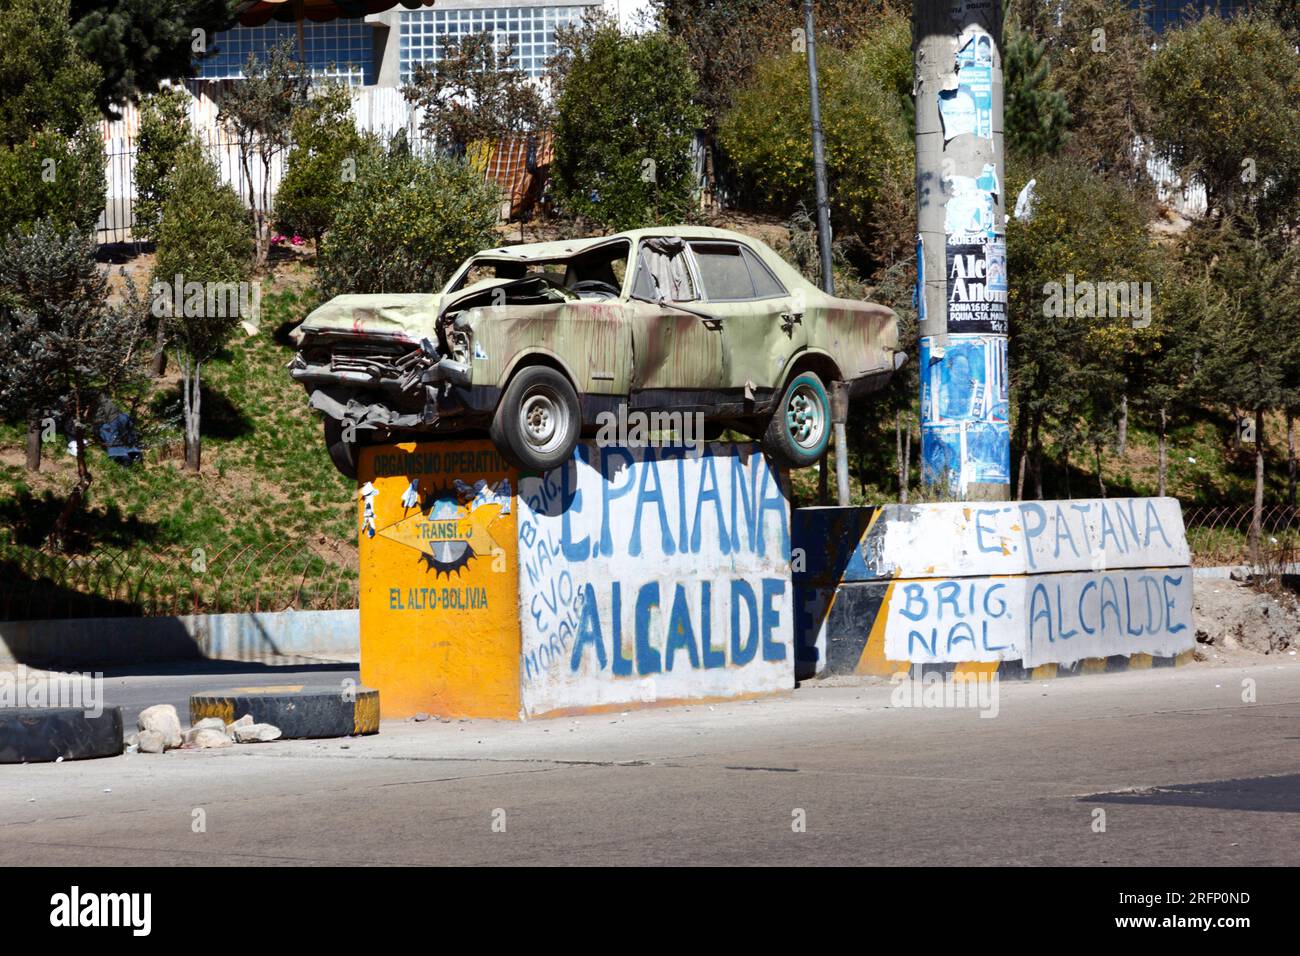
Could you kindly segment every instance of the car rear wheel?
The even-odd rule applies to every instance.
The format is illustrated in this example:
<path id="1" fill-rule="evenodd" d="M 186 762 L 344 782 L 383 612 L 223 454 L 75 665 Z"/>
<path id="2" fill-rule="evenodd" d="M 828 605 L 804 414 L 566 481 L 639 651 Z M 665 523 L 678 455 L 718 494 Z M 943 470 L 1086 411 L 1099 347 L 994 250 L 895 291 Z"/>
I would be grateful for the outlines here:
<path id="1" fill-rule="evenodd" d="M 324 439 L 331 461 L 340 473 L 349 479 L 356 480 L 359 451 L 357 442 L 344 440 L 342 423 L 336 419 L 326 416 L 324 420 Z"/>
<path id="2" fill-rule="evenodd" d="M 763 447 L 777 462 L 792 468 L 802 468 L 815 464 L 825 452 L 829 440 L 831 416 L 830 402 L 825 388 L 819 376 L 812 371 L 805 371 L 794 377 L 787 386 L 779 404 L 773 413 L 763 439 Z"/>
<path id="3" fill-rule="evenodd" d="M 497 407 L 490 430 L 490 435 L 499 452 L 515 466 L 525 470 L 545 472 L 564 464 L 572 455 L 581 431 L 581 413 L 577 394 L 563 374 L 547 366 L 530 366 L 517 373 L 507 387 Z"/>

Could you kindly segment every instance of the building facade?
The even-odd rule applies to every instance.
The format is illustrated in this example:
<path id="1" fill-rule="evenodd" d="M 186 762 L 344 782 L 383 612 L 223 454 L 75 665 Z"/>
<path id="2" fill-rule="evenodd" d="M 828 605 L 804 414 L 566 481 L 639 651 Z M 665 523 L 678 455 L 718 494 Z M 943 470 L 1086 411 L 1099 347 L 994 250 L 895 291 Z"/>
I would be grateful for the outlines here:
<path id="1" fill-rule="evenodd" d="M 322 23 L 306 21 L 301 25 L 303 54 L 315 78 L 340 80 L 356 86 L 398 87 L 409 81 L 416 66 L 437 62 L 443 37 L 457 39 L 483 32 L 491 32 L 502 48 L 511 47 L 516 66 L 535 79 L 544 73 L 546 61 L 555 51 L 556 28 L 577 22 L 590 10 L 604 8 L 626 29 L 633 29 L 649 15 L 650 0 L 516 0 L 509 4 L 487 0 L 452 0 L 416 10 L 400 8 L 355 19 L 342 18 Z M 278 42 L 298 43 L 298 25 L 273 21 L 258 27 L 237 26 L 214 36 L 213 54 L 200 63 L 197 76 L 200 81 L 238 80 L 250 54 L 259 54 Z"/>

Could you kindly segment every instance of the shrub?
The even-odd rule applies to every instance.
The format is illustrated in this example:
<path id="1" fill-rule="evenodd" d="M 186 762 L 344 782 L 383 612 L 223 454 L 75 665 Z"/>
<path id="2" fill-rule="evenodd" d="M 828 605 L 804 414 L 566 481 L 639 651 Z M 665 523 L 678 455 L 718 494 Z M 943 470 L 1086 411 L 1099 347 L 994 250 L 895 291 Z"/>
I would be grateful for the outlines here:
<path id="1" fill-rule="evenodd" d="M 904 18 L 893 15 L 884 18 L 879 32 L 846 53 L 830 46 L 818 50 L 819 82 L 832 219 L 840 232 L 859 232 L 880 213 L 877 207 L 892 197 L 906 194 L 912 174 L 912 143 L 909 131 L 910 49 L 909 28 Z M 802 203 L 812 207 L 814 191 L 807 62 L 803 54 L 788 54 L 760 62 L 751 83 L 736 95 L 734 107 L 723 117 L 718 140 L 737 168 L 743 189 L 758 205 L 788 216 Z"/>
<path id="2" fill-rule="evenodd" d="M 495 228 L 501 196 L 498 187 L 486 182 L 461 160 L 421 158 L 398 146 L 384 153 L 363 157 L 355 183 L 337 210 L 334 226 L 321 243 L 318 282 L 323 294 L 435 291 L 443 285 L 453 269 L 470 254 L 497 243 Z"/>
<path id="3" fill-rule="evenodd" d="M 554 176 L 557 198 L 565 210 L 616 230 L 684 219 L 690 207 L 695 183 L 689 148 L 703 117 L 695 102 L 696 84 L 684 46 L 661 32 L 625 37 L 611 21 L 597 21 L 568 34 L 569 49 L 562 51 L 564 73 L 556 108 Z"/>
<path id="4" fill-rule="evenodd" d="M 277 227 L 282 233 L 309 236 L 314 240 L 318 251 L 321 238 L 333 223 L 337 210 L 353 184 L 363 152 L 374 147 L 357 132 L 351 111 L 351 95 L 348 87 L 339 82 L 314 88 L 312 98 L 296 112 L 292 125 L 292 146 L 287 159 L 287 169 L 275 198 L 275 215 Z"/>
<path id="5" fill-rule="evenodd" d="M 64 421 L 76 446 L 77 478 L 51 531 L 51 544 L 66 550 L 69 522 L 84 500 L 92 480 L 86 451 L 95 408 L 101 397 L 113 398 L 128 386 L 138 370 L 138 349 L 144 328 L 144 309 L 130 284 L 121 306 L 108 305 L 108 278 L 95 261 L 95 240 L 89 233 L 44 219 L 37 222 L 30 231 L 15 231 L 0 250 L 0 412 L 25 418 L 53 413 Z"/>
<path id="6" fill-rule="evenodd" d="M 221 182 L 218 170 L 195 148 L 183 150 L 178 164 L 167 180 L 168 195 L 157 232 L 157 254 L 153 277 L 154 311 L 162 320 L 182 373 L 182 396 L 185 420 L 186 467 L 197 472 L 200 467 L 200 405 L 202 365 L 221 350 L 241 318 L 249 322 L 256 317 L 231 309 L 223 298 L 216 309 L 214 300 L 205 294 L 200 302 L 188 297 L 191 283 L 220 284 L 245 282 L 250 276 L 253 247 L 248 228 L 249 216 L 236 192 Z M 170 307 L 177 278 L 183 283 L 181 314 Z"/>
<path id="7" fill-rule="evenodd" d="M 92 227 L 104 205 L 103 145 L 98 135 L 94 93 L 99 81 L 98 69 L 81 56 L 68 26 L 69 0 L 7 0 L 0 10 L 0 240 L 18 226 L 29 230 L 39 219 L 48 219 L 58 227 L 75 226 L 79 230 Z"/>
<path id="8" fill-rule="evenodd" d="M 1258 202 L 1280 212 L 1284 219 L 1296 219 L 1296 191 L 1300 178 L 1300 119 L 1293 105 L 1300 99 L 1300 65 L 1287 35 L 1269 20 L 1241 18 L 1227 21 L 1211 16 L 1185 28 L 1169 31 L 1146 66 L 1145 83 L 1154 111 L 1152 135 L 1158 149 L 1205 185 L 1211 210 L 1243 213 Z"/>
<path id="9" fill-rule="evenodd" d="M 137 197 L 135 201 L 132 232 L 135 238 L 146 241 L 156 240 L 156 231 L 161 219 L 162 209 L 168 198 L 167 179 L 178 164 L 183 150 L 195 140 L 188 118 L 188 95 L 183 89 L 172 88 L 148 97 L 142 102 L 140 113 L 140 130 L 137 146 L 135 174 Z"/>

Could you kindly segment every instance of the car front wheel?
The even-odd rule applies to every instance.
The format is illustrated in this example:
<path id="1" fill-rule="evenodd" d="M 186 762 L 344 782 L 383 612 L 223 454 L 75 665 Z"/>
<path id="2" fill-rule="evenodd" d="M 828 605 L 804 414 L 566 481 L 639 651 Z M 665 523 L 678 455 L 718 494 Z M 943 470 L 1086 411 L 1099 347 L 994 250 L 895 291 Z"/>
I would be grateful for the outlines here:
<path id="1" fill-rule="evenodd" d="M 830 402 L 824 385 L 817 373 L 806 371 L 796 376 L 789 382 L 781 399 L 770 420 L 763 439 L 763 447 L 776 461 L 792 468 L 802 468 L 815 464 L 824 454 L 829 440 L 831 416 Z"/>
<path id="2" fill-rule="evenodd" d="M 524 470 L 545 472 L 564 464 L 572 455 L 581 431 L 581 414 L 577 394 L 563 374 L 547 366 L 530 366 L 516 374 L 507 387 L 497 407 L 490 430 L 491 437 L 499 452 L 514 465 Z"/>

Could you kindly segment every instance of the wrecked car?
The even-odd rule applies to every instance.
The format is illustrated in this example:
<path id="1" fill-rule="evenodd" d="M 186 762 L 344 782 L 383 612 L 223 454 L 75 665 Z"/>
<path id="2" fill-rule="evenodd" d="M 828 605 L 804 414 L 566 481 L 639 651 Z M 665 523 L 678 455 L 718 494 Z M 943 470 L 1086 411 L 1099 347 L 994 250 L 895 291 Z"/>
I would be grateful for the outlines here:
<path id="1" fill-rule="evenodd" d="M 315 309 L 291 335 L 298 350 L 289 370 L 324 416 L 325 438 L 335 467 L 354 478 L 360 445 L 486 431 L 502 455 L 520 469 L 546 471 L 568 460 L 584 431 L 590 434 L 607 413 L 701 413 L 707 438 L 729 428 L 760 440 L 766 452 L 781 465 L 800 468 L 820 460 L 829 440 L 834 389 L 856 396 L 881 389 L 901 363 L 895 314 L 881 304 L 829 297 L 761 242 L 730 231 L 686 226 L 637 230 L 596 238 L 508 246 L 481 251 L 459 266 L 440 293 L 341 295 Z"/>

